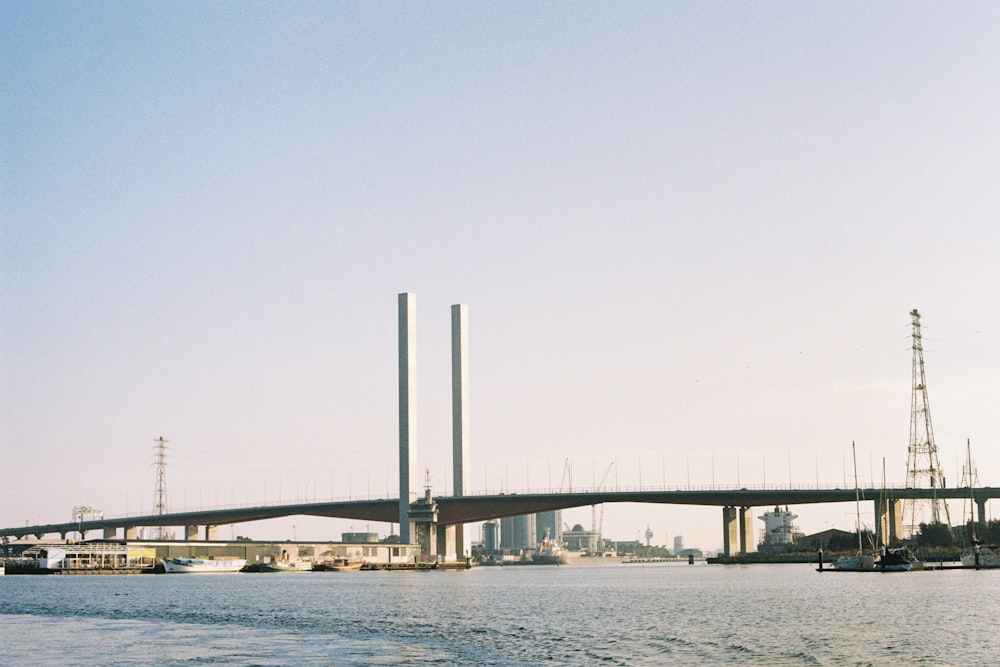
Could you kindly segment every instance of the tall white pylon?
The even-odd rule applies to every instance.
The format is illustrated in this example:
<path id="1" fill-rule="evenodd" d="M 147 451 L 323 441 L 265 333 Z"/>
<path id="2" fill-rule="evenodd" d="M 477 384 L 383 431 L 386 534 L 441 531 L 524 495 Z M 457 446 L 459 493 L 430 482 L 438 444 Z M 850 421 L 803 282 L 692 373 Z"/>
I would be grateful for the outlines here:
<path id="1" fill-rule="evenodd" d="M 906 488 L 945 488 L 945 480 L 941 469 L 934 437 L 925 375 L 920 318 L 919 310 L 915 309 L 910 312 L 912 328 L 912 389 L 910 434 L 908 454 Z M 935 497 L 929 500 L 904 500 L 903 521 L 904 536 L 911 537 L 919 531 L 921 523 L 945 523 L 950 526 L 950 516 L 947 504 L 943 499 Z"/>

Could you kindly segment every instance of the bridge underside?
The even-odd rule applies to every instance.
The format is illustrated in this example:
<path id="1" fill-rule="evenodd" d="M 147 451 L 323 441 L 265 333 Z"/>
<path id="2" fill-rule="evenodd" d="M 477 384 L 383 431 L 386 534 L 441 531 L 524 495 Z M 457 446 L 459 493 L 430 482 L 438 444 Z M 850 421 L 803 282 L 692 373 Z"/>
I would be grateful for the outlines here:
<path id="1" fill-rule="evenodd" d="M 753 547 L 753 517 L 748 508 L 855 501 L 854 489 L 780 489 L 758 490 L 737 489 L 733 490 L 593 492 L 538 494 L 512 494 L 440 497 L 434 499 L 436 506 L 436 524 L 443 528 L 505 517 L 613 502 L 714 506 L 722 507 L 724 555 L 746 552 Z M 0 529 L 0 535 L 20 539 L 30 536 L 40 538 L 47 534 L 60 534 L 64 539 L 69 533 L 101 530 L 107 539 L 116 538 L 118 529 L 124 529 L 125 539 L 135 539 L 137 527 L 184 526 L 186 536 L 194 538 L 203 526 L 205 540 L 214 539 L 217 526 L 299 515 L 391 523 L 399 523 L 399 499 L 386 499 L 255 507 L 141 516 Z M 862 491 L 862 498 L 875 502 L 878 536 L 895 540 L 901 532 L 898 504 L 901 499 L 917 498 L 973 499 L 977 505 L 980 522 L 985 519 L 985 501 L 1000 497 L 1000 488 L 986 487 L 975 489 L 867 489 Z"/>

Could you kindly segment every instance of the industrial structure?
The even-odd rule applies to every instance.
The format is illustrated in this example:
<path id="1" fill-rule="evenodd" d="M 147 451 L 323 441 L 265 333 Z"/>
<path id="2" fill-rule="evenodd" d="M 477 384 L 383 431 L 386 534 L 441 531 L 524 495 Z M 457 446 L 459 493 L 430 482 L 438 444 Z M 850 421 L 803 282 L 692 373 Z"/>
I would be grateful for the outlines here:
<path id="1" fill-rule="evenodd" d="M 920 316 L 917 308 L 910 311 L 912 331 L 912 387 L 910 433 L 907 466 L 906 488 L 922 488 L 945 489 L 945 479 L 941 469 L 933 431 L 924 364 Z M 948 506 L 944 499 L 934 496 L 930 500 L 906 499 L 903 505 L 903 535 L 908 538 L 919 532 L 921 523 L 945 523 L 951 525 Z"/>
<path id="2" fill-rule="evenodd" d="M 158 515 L 162 516 L 168 513 L 166 486 L 166 443 L 169 441 L 161 436 L 155 440 L 154 452 L 156 471 L 155 500 L 154 513 Z M 155 538 L 161 540 L 172 539 L 172 534 L 166 526 L 157 526 Z"/>

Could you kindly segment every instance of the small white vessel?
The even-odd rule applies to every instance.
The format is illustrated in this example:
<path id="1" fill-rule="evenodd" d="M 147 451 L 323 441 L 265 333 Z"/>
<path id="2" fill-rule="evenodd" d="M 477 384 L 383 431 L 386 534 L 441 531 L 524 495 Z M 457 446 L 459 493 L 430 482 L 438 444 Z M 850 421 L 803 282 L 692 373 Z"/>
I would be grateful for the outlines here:
<path id="1" fill-rule="evenodd" d="M 860 516 L 860 491 L 857 481 L 856 454 L 855 443 L 852 441 L 852 455 L 854 464 L 856 502 L 856 530 L 858 538 L 858 550 L 856 555 L 846 556 L 839 558 L 834 564 L 834 569 L 844 571 L 870 571 L 875 569 L 875 559 L 874 554 L 863 554 L 862 534 Z"/>
<path id="2" fill-rule="evenodd" d="M 873 554 L 864 554 L 860 552 L 856 555 L 840 557 L 834 564 L 834 569 L 845 571 L 873 571 L 875 568 L 875 558 Z"/>
<path id="3" fill-rule="evenodd" d="M 228 573 L 240 571 L 246 564 L 246 560 L 239 558 L 198 558 L 177 557 L 173 558 L 164 558 L 162 562 L 166 573 Z"/>
<path id="4" fill-rule="evenodd" d="M 262 572 L 307 572 L 312 571 L 313 567 L 312 563 L 308 561 L 288 561 L 278 560 L 260 564 L 259 571 Z"/>
<path id="5" fill-rule="evenodd" d="M 1000 552 L 998 552 L 996 547 L 983 546 L 975 544 L 972 550 L 962 554 L 961 559 L 962 565 L 968 567 L 991 568 L 1000 568 Z"/>

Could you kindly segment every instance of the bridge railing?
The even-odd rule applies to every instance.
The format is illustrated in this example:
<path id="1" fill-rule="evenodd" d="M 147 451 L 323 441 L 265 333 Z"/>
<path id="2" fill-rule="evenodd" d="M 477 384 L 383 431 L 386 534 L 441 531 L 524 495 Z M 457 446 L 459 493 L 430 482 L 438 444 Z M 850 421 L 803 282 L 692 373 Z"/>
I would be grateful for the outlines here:
<path id="1" fill-rule="evenodd" d="M 631 485 L 605 485 L 599 488 L 592 485 L 575 485 L 571 488 L 534 487 L 513 489 L 507 488 L 497 488 L 482 490 L 471 490 L 465 495 L 474 496 L 499 495 L 555 494 L 616 492 L 630 493 L 635 492 L 731 491 L 736 490 L 761 491 L 778 491 L 791 489 L 806 490 L 841 490 L 851 488 L 842 484 L 791 485 L 787 484 L 743 484 L 738 486 L 721 484 L 705 484 L 665 485 L 655 484 Z M 251 507 L 273 507 L 322 503 L 360 502 L 397 499 L 385 494 L 353 494 L 319 497 L 250 499 L 244 502 L 217 504 L 219 503 L 167 508 L 169 514 L 247 509 Z M 107 520 L 123 519 L 140 516 L 151 516 L 157 513 L 153 508 L 140 508 L 126 513 L 105 513 L 103 518 Z M 887 484 L 888 488 L 904 488 L 904 485 Z"/>
<path id="2" fill-rule="evenodd" d="M 237 510 L 256 507 L 278 507 L 292 505 L 303 505 L 323 503 L 362 502 L 368 501 L 395 500 L 397 496 L 388 496 L 384 494 L 361 495 L 356 494 L 341 496 L 315 497 L 300 498 L 254 499 L 239 503 L 217 504 L 202 504 L 180 507 L 170 506 L 165 513 L 172 514 L 212 511 Z M 155 508 L 140 508 L 136 510 L 117 514 L 105 512 L 103 516 L 104 520 L 112 520 L 155 515 Z"/>
<path id="3" fill-rule="evenodd" d="M 496 488 L 484 490 L 473 490 L 465 494 L 471 496 L 494 495 L 505 495 L 579 493 L 640 492 L 732 491 L 738 490 L 755 491 L 812 490 L 853 490 L 853 486 L 833 483 L 796 485 L 795 484 L 742 484 L 738 485 L 710 484 L 661 485 L 657 484 L 629 485 L 605 485 L 601 487 L 590 485 L 575 485 L 571 488 L 541 488 L 537 487 L 513 489 L 507 488 Z M 887 488 L 905 488 L 902 484 L 895 486 L 887 483 Z M 876 487 L 868 487 L 861 490 L 866 492 Z"/>

